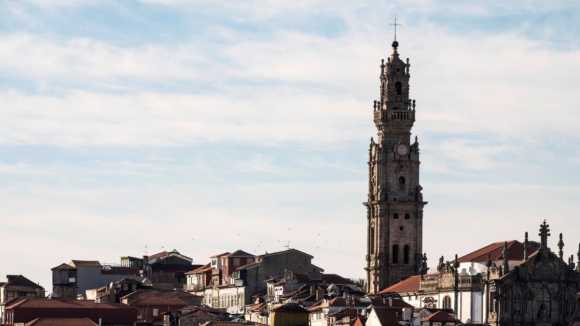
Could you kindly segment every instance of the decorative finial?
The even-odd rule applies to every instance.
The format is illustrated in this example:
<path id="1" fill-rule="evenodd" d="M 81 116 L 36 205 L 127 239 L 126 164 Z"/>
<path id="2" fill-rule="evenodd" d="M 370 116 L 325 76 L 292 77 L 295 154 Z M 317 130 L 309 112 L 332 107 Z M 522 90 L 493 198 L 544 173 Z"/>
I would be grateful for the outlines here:
<path id="1" fill-rule="evenodd" d="M 546 222 L 546 220 L 544 220 L 543 224 L 540 225 L 540 231 L 539 235 L 541 239 L 541 244 L 540 249 L 544 251 L 548 251 L 547 240 L 550 235 L 549 225 Z"/>
<path id="2" fill-rule="evenodd" d="M 529 258 L 528 253 L 528 248 L 529 244 L 528 237 L 528 233 L 526 230 L 525 234 L 524 247 L 524 261 L 525 261 Z"/>
<path id="3" fill-rule="evenodd" d="M 558 245 L 559 249 L 559 258 L 563 260 L 564 260 L 563 255 L 563 249 L 564 245 L 563 238 L 563 234 L 561 233 L 560 232 Z"/>
<path id="4" fill-rule="evenodd" d="M 491 267 L 492 264 L 490 252 L 488 252 L 486 263 L 486 265 L 488 268 Z"/>
<path id="5" fill-rule="evenodd" d="M 394 41 L 392 45 L 395 48 L 399 47 L 398 46 L 398 42 L 396 40 L 396 30 L 397 26 L 401 26 L 401 24 L 397 24 L 396 18 L 396 14 L 395 16 L 394 25 L 393 23 L 389 25 L 393 25 L 394 27 Z"/>
<path id="6" fill-rule="evenodd" d="M 502 255 L 503 255 L 503 274 L 506 275 L 509 271 L 509 262 L 508 258 L 509 254 L 508 246 L 508 242 L 507 241 L 504 243 L 504 247 Z"/>
<path id="7" fill-rule="evenodd" d="M 577 254 L 577 259 L 579 263 L 579 267 L 580 265 L 580 242 L 579 244 L 579 248 Z"/>

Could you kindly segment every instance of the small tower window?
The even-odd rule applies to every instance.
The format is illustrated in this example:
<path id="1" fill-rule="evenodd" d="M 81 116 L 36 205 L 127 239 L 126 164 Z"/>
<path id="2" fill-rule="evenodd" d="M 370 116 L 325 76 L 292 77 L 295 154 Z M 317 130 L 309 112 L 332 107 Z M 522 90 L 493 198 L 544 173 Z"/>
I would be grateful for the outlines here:
<path id="1" fill-rule="evenodd" d="M 394 245 L 392 250 L 392 261 L 394 264 L 398 264 L 398 263 L 399 245 Z"/>
<path id="2" fill-rule="evenodd" d="M 409 251 L 410 249 L 408 245 L 406 245 L 404 246 L 404 250 L 403 255 L 404 253 L 403 262 L 405 264 L 409 264 Z"/>
<path id="3" fill-rule="evenodd" d="M 443 307 L 441 308 L 446 309 L 451 309 L 451 298 L 449 296 L 445 296 L 443 300 Z"/>
<path id="4" fill-rule="evenodd" d="M 402 94 L 402 83 L 400 82 L 396 82 L 395 85 L 395 92 L 397 96 L 401 96 Z"/>
<path id="5" fill-rule="evenodd" d="M 405 218 L 404 216 L 405 219 L 410 219 L 410 215 L 409 214 L 405 214 Z"/>
<path id="6" fill-rule="evenodd" d="M 393 219 L 399 219 L 399 215 L 396 213 L 394 214 L 393 215 Z"/>
<path id="7" fill-rule="evenodd" d="M 405 189 L 405 178 L 401 176 L 399 179 L 399 190 L 404 191 Z"/>

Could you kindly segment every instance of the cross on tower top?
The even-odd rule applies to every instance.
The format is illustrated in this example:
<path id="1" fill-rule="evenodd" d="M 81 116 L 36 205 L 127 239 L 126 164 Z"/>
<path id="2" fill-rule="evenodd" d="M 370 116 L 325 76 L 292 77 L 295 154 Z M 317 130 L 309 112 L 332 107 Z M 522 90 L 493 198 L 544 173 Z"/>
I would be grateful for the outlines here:
<path id="1" fill-rule="evenodd" d="M 397 26 L 401 26 L 401 24 L 397 24 L 396 15 L 395 16 L 394 23 L 389 24 L 394 26 L 394 40 L 396 43 L 396 30 Z"/>

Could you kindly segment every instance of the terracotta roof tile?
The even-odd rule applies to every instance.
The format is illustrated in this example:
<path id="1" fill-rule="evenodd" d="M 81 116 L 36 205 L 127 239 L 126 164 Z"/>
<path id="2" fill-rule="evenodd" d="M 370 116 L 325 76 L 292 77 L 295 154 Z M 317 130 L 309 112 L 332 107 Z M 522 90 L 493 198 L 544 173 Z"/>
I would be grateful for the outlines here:
<path id="1" fill-rule="evenodd" d="M 477 262 L 481 263 L 486 262 L 489 254 L 492 261 L 503 260 L 503 250 L 505 241 L 501 241 L 486 246 L 466 255 L 458 258 L 459 263 L 470 262 Z M 514 261 L 523 260 L 524 256 L 524 245 L 520 242 L 516 240 L 508 241 L 508 260 Z M 529 245 L 527 249 L 529 255 L 537 251 L 531 247 Z"/>
<path id="2" fill-rule="evenodd" d="M 205 271 L 211 270 L 211 263 L 206 264 L 198 268 L 191 271 L 185 273 L 186 275 L 190 275 L 198 273 L 207 272 Z"/>
<path id="3" fill-rule="evenodd" d="M 256 261 L 242 266 L 237 267 L 236 270 L 240 270 L 256 265 L 260 264 L 262 263 Z"/>
<path id="4" fill-rule="evenodd" d="M 371 304 L 377 307 L 395 307 L 402 308 L 407 307 L 411 308 L 414 307 L 401 299 L 392 299 L 392 300 L 380 298 L 367 298 L 369 297 L 361 298 L 354 298 L 354 303 L 351 298 L 338 297 L 329 301 L 327 305 L 336 307 L 357 306 L 367 306 Z M 346 303 L 348 298 L 348 304 Z"/>
<path id="5" fill-rule="evenodd" d="M 457 319 L 451 316 L 447 313 L 443 311 L 440 310 L 435 313 L 428 316 L 422 319 L 422 321 L 445 322 L 457 322 Z"/>
<path id="6" fill-rule="evenodd" d="M 420 284 L 421 278 L 420 274 L 415 276 L 412 276 L 393 284 L 385 289 L 381 290 L 378 294 L 393 293 L 412 292 L 420 291 Z M 438 277 L 440 274 L 428 274 L 423 277 Z"/>
<path id="7" fill-rule="evenodd" d="M 169 297 L 184 298 L 197 297 L 190 293 L 184 291 L 178 290 L 168 290 L 146 289 L 140 289 L 136 291 L 128 294 L 119 299 L 126 299 L 130 298 L 135 299 L 153 297 Z"/>
<path id="8" fill-rule="evenodd" d="M 102 267 L 101 263 L 98 261 L 91 261 L 75 260 L 71 260 L 72 264 L 76 267 L 80 266 L 89 267 Z"/>
<path id="9" fill-rule="evenodd" d="M 210 258 L 217 258 L 223 256 L 231 254 L 229 253 L 231 252 L 226 252 L 224 253 L 223 253 L 211 256 Z"/>
<path id="10" fill-rule="evenodd" d="M 236 322 L 216 321 L 214 322 L 207 322 L 207 323 L 200 325 L 203 326 L 240 326 L 240 323 Z M 244 322 L 243 325 L 248 326 L 268 326 L 268 325 L 250 321 L 248 322 Z"/>
<path id="11" fill-rule="evenodd" d="M 373 311 L 376 315 L 382 326 L 385 326 L 398 325 L 399 322 L 402 321 L 402 311 L 387 309 L 373 309 Z"/>
<path id="12" fill-rule="evenodd" d="M 21 275 L 18 275 L 9 282 L 3 285 L 5 289 L 15 291 L 30 292 L 34 292 L 38 289 L 40 290 L 44 290 L 44 288 Z"/>
<path id="13" fill-rule="evenodd" d="M 96 326 L 97 324 L 88 318 L 37 318 L 25 324 L 25 326 Z"/>
<path id="14" fill-rule="evenodd" d="M 62 263 L 62 264 L 58 266 L 51 269 L 52 270 L 77 270 L 77 268 L 73 266 L 67 265 L 69 264 Z"/>
<path id="15" fill-rule="evenodd" d="M 258 311 L 266 307 L 267 307 L 267 303 L 265 302 L 261 302 L 263 303 L 260 303 L 250 307 L 249 310 L 250 311 Z"/>
<path id="16" fill-rule="evenodd" d="M 152 305 L 175 306 L 182 306 L 184 307 L 190 304 L 178 297 L 143 297 L 145 298 L 140 298 L 128 304 L 131 306 Z"/>
<path id="17" fill-rule="evenodd" d="M 22 308 L 47 308 L 51 309 L 56 308 L 103 308 L 108 309 L 131 308 L 128 306 L 123 304 L 109 303 L 97 303 L 93 300 L 67 300 L 51 298 L 37 298 L 27 297 L 26 299 L 19 301 L 14 302 L 12 301 L 6 303 L 6 309 L 9 309 L 17 307 Z"/>

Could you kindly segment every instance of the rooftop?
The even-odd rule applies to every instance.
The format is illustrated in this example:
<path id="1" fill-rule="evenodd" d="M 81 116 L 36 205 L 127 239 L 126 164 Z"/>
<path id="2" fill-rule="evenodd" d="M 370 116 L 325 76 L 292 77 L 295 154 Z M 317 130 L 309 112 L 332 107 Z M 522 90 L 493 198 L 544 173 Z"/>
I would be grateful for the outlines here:
<path id="1" fill-rule="evenodd" d="M 72 260 L 71 262 L 71 266 L 77 267 L 81 266 L 86 267 L 102 267 L 101 263 L 98 261 L 90 261 L 76 260 Z"/>
<path id="2" fill-rule="evenodd" d="M 25 324 L 25 326 L 96 326 L 97 324 L 88 318 L 37 318 Z"/>
<path id="3" fill-rule="evenodd" d="M 468 254 L 458 258 L 458 262 L 462 263 L 469 262 L 485 263 L 488 258 L 488 253 L 492 261 L 504 260 L 503 253 L 504 245 L 506 241 L 499 241 L 486 246 Z M 524 245 L 520 242 L 516 240 L 508 241 L 508 261 L 520 261 L 524 259 Z M 527 247 L 528 256 L 537 251 L 537 250 L 529 246 Z"/>

